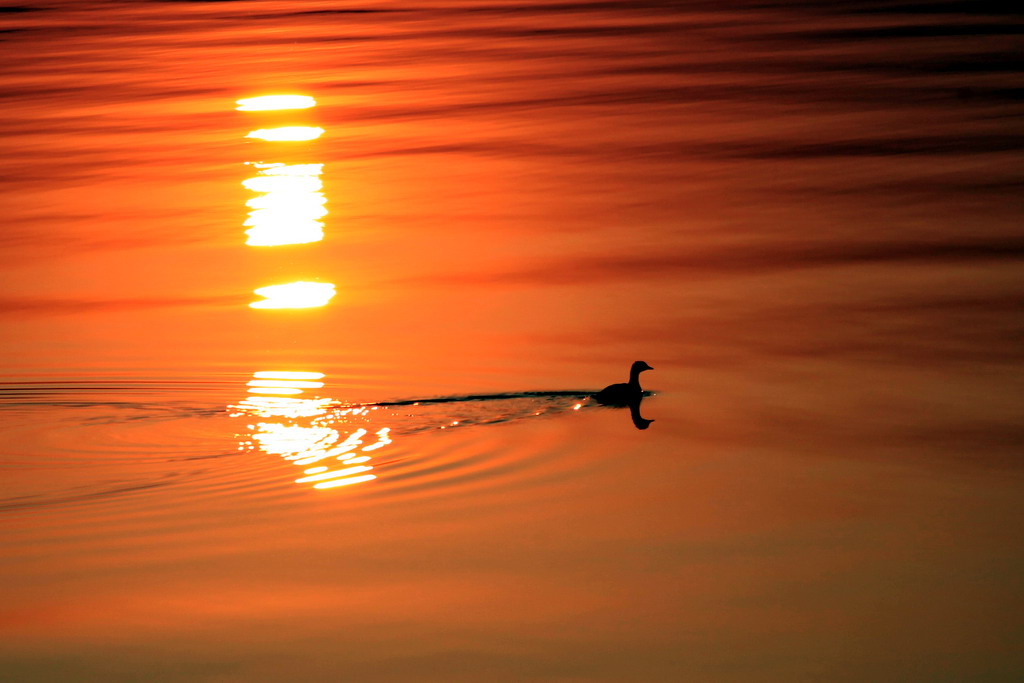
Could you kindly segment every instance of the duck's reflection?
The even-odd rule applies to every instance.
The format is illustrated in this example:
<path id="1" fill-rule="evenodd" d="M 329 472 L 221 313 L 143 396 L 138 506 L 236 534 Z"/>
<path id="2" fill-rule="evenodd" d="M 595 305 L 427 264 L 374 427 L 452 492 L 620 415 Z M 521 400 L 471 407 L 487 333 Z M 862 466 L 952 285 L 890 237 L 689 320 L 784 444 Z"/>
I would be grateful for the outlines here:
<path id="1" fill-rule="evenodd" d="M 321 489 L 352 485 L 376 479 L 370 455 L 392 443 L 390 427 L 372 427 L 369 417 L 374 407 L 339 408 L 330 398 L 301 398 L 305 392 L 323 387 L 323 373 L 280 371 L 255 372 L 246 389 L 252 395 L 231 407 L 233 416 L 254 418 L 258 420 L 248 425 L 248 432 L 239 436 L 241 449 L 262 452 L 280 457 L 303 469 L 301 475 L 294 482 Z M 347 424 L 359 423 L 363 425 L 346 432 L 342 427 Z"/>
<path id="2" fill-rule="evenodd" d="M 630 402 L 628 405 L 630 412 L 631 419 L 635 427 L 640 430 L 646 430 L 654 420 L 652 419 L 647 419 L 642 416 L 640 412 L 640 406 L 644 397 L 640 397 L 640 398 Z"/>

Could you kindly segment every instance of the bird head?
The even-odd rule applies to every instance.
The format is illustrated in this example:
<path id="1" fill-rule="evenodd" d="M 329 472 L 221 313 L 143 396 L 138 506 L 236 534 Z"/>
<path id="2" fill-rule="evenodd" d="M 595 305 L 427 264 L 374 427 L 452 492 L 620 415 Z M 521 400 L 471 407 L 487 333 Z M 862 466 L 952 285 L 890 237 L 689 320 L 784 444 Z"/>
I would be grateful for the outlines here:
<path id="1" fill-rule="evenodd" d="M 632 364 L 631 371 L 639 373 L 648 370 L 654 369 L 644 361 L 636 361 Z"/>

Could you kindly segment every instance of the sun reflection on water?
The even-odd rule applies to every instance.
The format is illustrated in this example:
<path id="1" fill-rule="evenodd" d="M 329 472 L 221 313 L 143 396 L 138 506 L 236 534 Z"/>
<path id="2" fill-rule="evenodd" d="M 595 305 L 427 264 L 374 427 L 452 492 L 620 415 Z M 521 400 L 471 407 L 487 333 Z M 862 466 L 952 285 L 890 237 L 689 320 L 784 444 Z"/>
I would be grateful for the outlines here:
<path id="1" fill-rule="evenodd" d="M 329 398 L 303 396 L 306 392 L 323 388 L 324 373 L 303 371 L 258 371 L 247 383 L 247 398 L 230 407 L 232 416 L 254 418 L 246 434 L 239 434 L 239 450 L 257 450 L 280 457 L 305 469 L 296 482 L 319 488 L 335 488 L 376 479 L 368 453 L 392 443 L 387 427 L 376 429 L 376 441 L 369 436 L 372 432 L 363 425 L 344 435 L 338 427 L 353 418 L 364 417 L 370 410 L 360 407 L 340 408 Z M 246 245 L 265 247 L 318 242 L 325 236 L 322 218 L 328 214 L 322 180 L 323 164 L 267 162 L 247 162 L 257 173 L 241 182 L 244 187 L 257 195 L 247 200 Z M 310 308 L 325 306 L 336 294 L 332 283 L 298 281 L 255 288 L 254 293 L 263 298 L 248 305 L 257 309 Z M 237 100 L 238 111 L 261 111 L 310 108 L 316 104 L 312 97 L 299 95 L 275 95 Z M 310 126 L 285 126 L 250 131 L 245 137 L 273 142 L 297 142 L 317 139 L 325 132 L 322 128 Z M 341 466 L 316 462 L 336 460 Z"/>
<path id="2" fill-rule="evenodd" d="M 319 489 L 333 488 L 365 482 L 376 478 L 369 453 L 377 451 L 392 443 L 390 427 L 372 427 L 368 418 L 373 409 L 359 406 L 341 407 L 329 398 L 298 398 L 306 391 L 322 387 L 323 373 L 286 371 L 259 371 L 247 384 L 249 394 L 258 394 L 267 390 L 291 392 L 293 396 L 250 396 L 230 407 L 232 416 L 254 418 L 246 434 L 238 434 L 240 450 L 259 451 L 280 457 L 304 469 L 295 482 Z M 359 420 L 363 425 L 346 432 L 338 427 Z"/>
<path id="3" fill-rule="evenodd" d="M 270 380 L 254 379 L 247 384 L 252 387 L 260 387 L 275 388 L 282 387 L 302 389 L 307 388 L 318 388 L 323 387 L 323 382 L 292 380 Z"/>
<path id="4" fill-rule="evenodd" d="M 308 126 L 284 126 L 275 128 L 252 130 L 244 137 L 274 142 L 291 141 L 307 141 L 319 138 L 325 132 L 324 128 Z"/>
<path id="5" fill-rule="evenodd" d="M 324 373 L 314 372 L 284 371 L 261 371 L 253 373 L 253 377 L 257 379 L 274 379 L 297 380 L 318 380 L 325 377 Z"/>
<path id="6" fill-rule="evenodd" d="M 253 291 L 264 299 L 249 303 L 250 307 L 260 309 L 290 309 L 311 308 L 324 306 L 336 295 L 335 284 L 301 281 L 290 283 L 260 287 Z"/>
<path id="7" fill-rule="evenodd" d="M 246 179 L 241 183 L 247 189 L 258 194 L 245 203 L 250 210 L 244 225 L 248 227 L 246 244 L 252 246 L 275 246 L 316 242 L 324 238 L 324 224 L 320 219 L 327 215 L 325 195 L 321 192 L 323 185 L 320 178 L 323 164 L 314 164 L 252 163 L 258 170 L 258 175 Z"/>
<path id="8" fill-rule="evenodd" d="M 269 95 L 236 100 L 236 111 L 262 111 L 304 109 L 313 107 L 317 104 L 313 97 L 302 95 Z"/>

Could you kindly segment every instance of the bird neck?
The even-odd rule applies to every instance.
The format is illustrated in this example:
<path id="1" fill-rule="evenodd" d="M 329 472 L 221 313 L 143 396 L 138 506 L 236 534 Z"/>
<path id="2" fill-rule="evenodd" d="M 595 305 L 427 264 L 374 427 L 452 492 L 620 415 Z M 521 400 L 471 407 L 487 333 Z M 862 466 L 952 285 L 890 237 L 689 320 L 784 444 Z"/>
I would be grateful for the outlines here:
<path id="1" fill-rule="evenodd" d="M 634 368 L 632 368 L 630 372 L 629 383 L 631 386 L 638 387 L 640 386 L 639 378 L 641 370 Z"/>

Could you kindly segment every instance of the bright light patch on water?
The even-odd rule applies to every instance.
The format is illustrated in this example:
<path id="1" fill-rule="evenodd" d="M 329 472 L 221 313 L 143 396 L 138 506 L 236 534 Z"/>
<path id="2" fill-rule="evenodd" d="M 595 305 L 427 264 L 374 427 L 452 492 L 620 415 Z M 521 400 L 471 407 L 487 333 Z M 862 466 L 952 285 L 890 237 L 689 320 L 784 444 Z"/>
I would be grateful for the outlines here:
<path id="1" fill-rule="evenodd" d="M 378 442 L 364 447 L 361 450 L 365 452 L 373 451 L 392 443 L 392 440 L 389 436 L 390 428 L 383 428 L 377 431 Z"/>
<path id="2" fill-rule="evenodd" d="M 336 295 L 335 284 L 298 281 L 291 283 L 267 286 L 257 289 L 253 292 L 265 300 L 250 303 L 249 307 L 261 309 L 291 309 L 321 307 L 327 304 Z"/>
<path id="3" fill-rule="evenodd" d="M 315 107 L 317 102 L 313 97 L 302 95 L 269 95 L 236 100 L 236 111 L 262 111 L 304 109 Z"/>
<path id="4" fill-rule="evenodd" d="M 252 437 L 265 452 L 281 456 L 288 460 L 305 459 L 313 453 L 321 454 L 341 437 L 336 430 L 326 427 L 287 425 L 276 423 L 259 423 Z"/>
<path id="5" fill-rule="evenodd" d="M 270 129 L 259 129 L 249 132 L 245 137 L 275 142 L 282 141 L 305 141 L 317 139 L 326 131 L 322 128 L 318 127 L 298 126 L 286 126 Z"/>
<path id="6" fill-rule="evenodd" d="M 300 389 L 315 388 L 320 388 L 324 386 L 324 382 L 315 381 L 299 380 L 255 379 L 248 382 L 248 386 L 253 387 L 283 387 Z"/>
<path id="7" fill-rule="evenodd" d="M 376 429 L 374 443 L 365 446 L 364 438 L 371 432 L 364 428 L 357 428 L 345 435 L 334 427 L 351 418 L 365 416 L 369 411 L 366 407 L 332 408 L 334 402 L 329 399 L 306 399 L 261 396 L 247 398 L 231 408 L 238 411 L 234 416 L 254 415 L 271 419 L 248 425 L 248 436 L 241 435 L 239 450 L 257 449 L 280 457 L 303 469 L 303 476 L 295 480 L 298 484 L 309 484 L 317 488 L 331 488 L 369 481 L 378 477 L 366 473 L 373 469 L 372 456 L 355 451 L 375 451 L 391 443 L 390 427 Z M 255 372 L 247 384 L 248 392 L 283 391 L 301 393 L 307 389 L 323 387 L 324 373 L 280 370 Z M 319 463 L 332 460 L 340 461 L 342 468 L 336 469 Z"/>
<path id="8" fill-rule="evenodd" d="M 235 415 L 252 415 L 265 418 L 279 417 L 284 418 L 308 418 L 324 415 L 327 411 L 327 407 L 332 403 L 331 399 L 306 399 L 290 397 L 266 396 L 250 396 L 242 400 L 237 404 L 229 407 L 240 412 Z"/>
<path id="9" fill-rule="evenodd" d="M 324 164 L 295 164 L 273 163 L 254 163 L 250 165 L 260 169 L 260 175 L 271 176 L 318 176 L 322 174 Z"/>
<path id="10" fill-rule="evenodd" d="M 257 379 L 272 379 L 295 380 L 318 380 L 324 378 L 324 373 L 316 372 L 292 371 L 259 371 L 253 373 L 253 377 Z"/>
<path id="11" fill-rule="evenodd" d="M 244 180 L 241 185 L 258 195 L 245 202 L 250 211 L 244 225 L 248 227 L 246 244 L 250 246 L 274 246 L 310 243 L 322 240 L 324 236 L 324 224 L 320 219 L 327 215 L 325 195 L 321 192 L 323 185 L 320 176 L 323 164 L 253 164 L 261 169 L 258 175 Z"/>
<path id="12" fill-rule="evenodd" d="M 244 187 L 254 192 L 261 193 L 277 193 L 286 197 L 290 195 L 306 195 L 319 192 L 323 186 L 317 174 L 309 175 L 289 175 L 259 176 L 247 179 L 242 183 Z M 260 203 L 251 198 L 247 203 L 248 207 Z"/>
<path id="13" fill-rule="evenodd" d="M 355 484 L 376 479 L 376 475 L 368 474 L 360 476 L 353 477 L 315 484 L 313 488 L 322 489 L 331 488 Z"/>
<path id="14" fill-rule="evenodd" d="M 353 475 L 368 471 L 373 468 L 369 466 L 355 466 L 338 470 L 333 470 L 296 479 L 296 483 L 306 483 L 328 479 Z"/>

